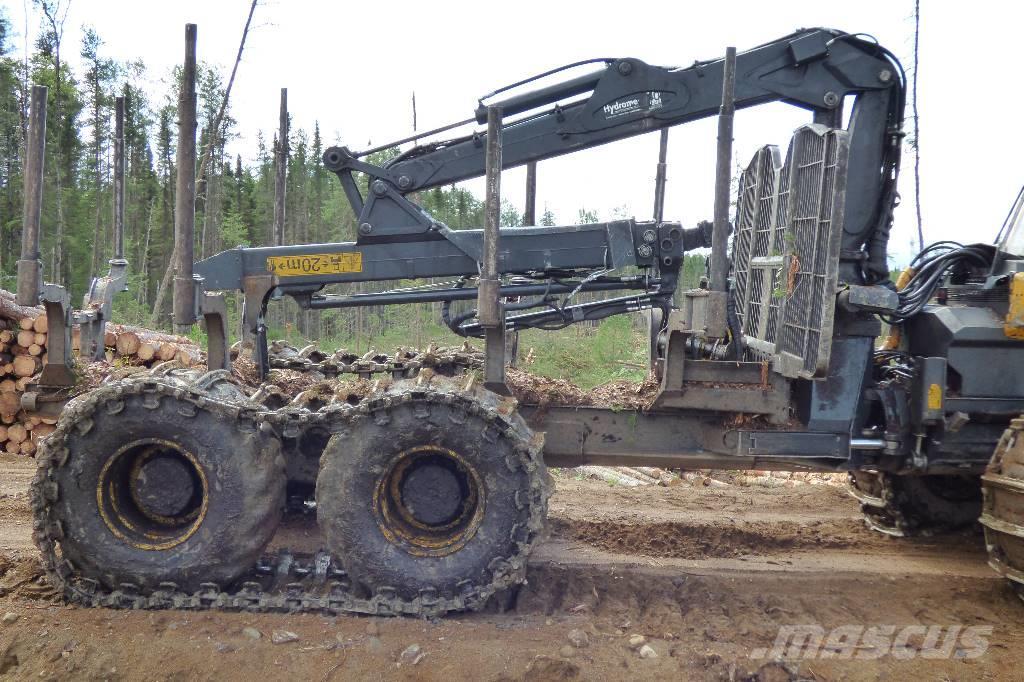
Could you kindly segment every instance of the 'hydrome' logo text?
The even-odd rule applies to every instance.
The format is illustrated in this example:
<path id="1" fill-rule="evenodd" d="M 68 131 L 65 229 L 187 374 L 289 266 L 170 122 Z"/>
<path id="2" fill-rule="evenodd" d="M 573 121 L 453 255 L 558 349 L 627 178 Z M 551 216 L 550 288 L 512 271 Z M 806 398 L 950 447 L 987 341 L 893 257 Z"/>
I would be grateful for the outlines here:
<path id="1" fill-rule="evenodd" d="M 602 108 L 608 117 L 628 113 L 638 108 L 640 104 L 638 97 L 630 100 L 619 101 L 608 104 Z"/>

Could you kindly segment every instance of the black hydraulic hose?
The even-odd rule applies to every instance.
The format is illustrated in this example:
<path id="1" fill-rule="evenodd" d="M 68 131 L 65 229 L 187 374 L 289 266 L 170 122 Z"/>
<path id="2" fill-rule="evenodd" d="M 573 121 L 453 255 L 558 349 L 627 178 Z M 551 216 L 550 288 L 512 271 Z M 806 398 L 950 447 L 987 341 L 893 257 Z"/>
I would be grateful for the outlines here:
<path id="1" fill-rule="evenodd" d="M 544 72 L 502 87 L 482 96 L 478 100 L 478 104 L 483 107 L 483 101 L 490 98 L 507 91 L 563 71 L 593 63 L 599 63 L 610 64 L 615 61 L 615 58 L 593 58 L 575 62 L 551 69 Z"/>
<path id="2" fill-rule="evenodd" d="M 731 353 L 731 359 L 738 361 L 742 359 L 744 347 L 742 330 L 736 308 L 735 292 L 734 287 L 730 285 L 728 289 L 727 300 L 727 325 L 731 339 L 729 346 Z"/>

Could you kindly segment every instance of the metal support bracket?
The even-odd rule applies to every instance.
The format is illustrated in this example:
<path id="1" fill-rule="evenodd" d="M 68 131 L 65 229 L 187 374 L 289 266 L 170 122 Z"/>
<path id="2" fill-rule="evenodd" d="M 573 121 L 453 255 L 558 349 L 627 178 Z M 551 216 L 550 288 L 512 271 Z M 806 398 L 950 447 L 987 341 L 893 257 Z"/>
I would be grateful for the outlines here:
<path id="1" fill-rule="evenodd" d="M 207 336 L 207 364 L 209 371 L 220 369 L 231 370 L 231 363 L 228 347 L 227 310 L 225 297 L 221 294 L 215 294 L 203 293 L 199 303 L 200 311 L 205 325 Z"/>
<path id="2" fill-rule="evenodd" d="M 104 360 L 105 324 L 112 318 L 112 301 L 116 294 L 127 290 L 127 275 L 128 261 L 124 259 L 113 259 L 109 261 L 110 269 L 105 277 L 92 279 L 89 290 L 84 297 L 82 310 L 74 315 L 74 320 L 80 325 L 80 356 L 90 360 Z"/>
<path id="3" fill-rule="evenodd" d="M 66 289 L 56 284 L 43 284 L 41 298 L 46 313 L 48 326 L 47 349 L 48 360 L 39 378 L 39 385 L 46 387 L 69 387 L 75 385 L 77 379 L 71 350 L 72 309 L 70 303 L 70 297 Z"/>
<path id="4" fill-rule="evenodd" d="M 242 278 L 243 304 L 241 327 L 242 347 L 248 347 L 252 349 L 259 373 L 260 379 L 265 379 L 269 370 L 269 355 L 267 343 L 265 319 L 267 301 L 275 286 L 275 277 L 269 275 L 250 275 Z"/>

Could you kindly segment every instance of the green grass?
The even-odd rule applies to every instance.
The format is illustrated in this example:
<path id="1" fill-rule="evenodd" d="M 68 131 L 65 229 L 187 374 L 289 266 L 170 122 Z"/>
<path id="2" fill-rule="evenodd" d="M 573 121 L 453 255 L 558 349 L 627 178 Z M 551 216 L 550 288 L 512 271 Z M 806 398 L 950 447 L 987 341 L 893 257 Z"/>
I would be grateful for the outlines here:
<path id="1" fill-rule="evenodd" d="M 526 369 L 539 375 L 568 380 L 586 390 L 614 380 L 642 381 L 647 375 L 647 332 L 636 328 L 631 319 L 624 315 L 603 320 L 596 328 L 575 326 L 554 332 L 527 330 L 520 335 L 520 357 L 526 357 L 532 347 L 534 360 Z"/>

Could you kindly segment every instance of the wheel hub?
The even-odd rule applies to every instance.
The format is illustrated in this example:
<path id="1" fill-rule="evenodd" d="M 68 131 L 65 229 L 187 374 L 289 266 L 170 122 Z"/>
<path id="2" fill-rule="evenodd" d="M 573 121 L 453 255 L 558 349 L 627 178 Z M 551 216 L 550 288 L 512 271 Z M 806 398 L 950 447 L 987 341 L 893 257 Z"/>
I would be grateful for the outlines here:
<path id="1" fill-rule="evenodd" d="M 136 548 L 148 550 L 166 550 L 181 544 L 195 533 L 205 517 L 208 501 L 208 486 L 206 476 L 196 457 L 175 443 L 158 439 L 142 439 L 125 445 L 108 460 L 100 474 L 96 492 L 98 508 L 104 522 L 113 535 Z"/>
<path id="2" fill-rule="evenodd" d="M 375 489 L 373 503 L 378 525 L 386 539 L 415 556 L 444 556 L 458 551 L 473 537 L 482 520 L 484 508 L 484 486 L 475 468 L 455 451 L 435 446 L 418 446 L 399 453 Z"/>
<path id="3" fill-rule="evenodd" d="M 406 475 L 401 486 L 401 502 L 415 520 L 426 525 L 441 525 L 450 521 L 455 517 L 463 501 L 459 481 L 455 473 L 449 469 L 436 464 L 427 464 L 414 469 Z"/>
<path id="4" fill-rule="evenodd" d="M 131 479 L 131 490 L 132 498 L 143 512 L 150 512 L 152 516 L 170 518 L 177 517 L 186 512 L 190 501 L 196 492 L 190 468 L 185 460 L 165 453 L 150 456 L 133 468 Z"/>

